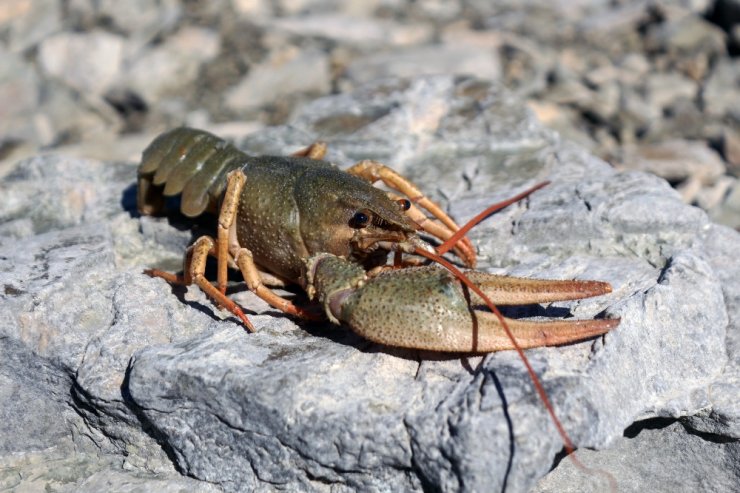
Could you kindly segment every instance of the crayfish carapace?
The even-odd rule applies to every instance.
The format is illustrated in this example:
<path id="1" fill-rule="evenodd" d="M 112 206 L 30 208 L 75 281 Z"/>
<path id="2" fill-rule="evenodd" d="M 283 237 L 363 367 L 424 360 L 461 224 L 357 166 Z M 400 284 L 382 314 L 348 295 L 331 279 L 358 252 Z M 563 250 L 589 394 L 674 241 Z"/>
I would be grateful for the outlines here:
<path id="1" fill-rule="evenodd" d="M 180 127 L 157 137 L 144 152 L 138 172 L 138 207 L 142 214 L 160 213 L 166 196 L 181 195 L 181 212 L 193 218 L 208 210 L 219 213 L 217 237 L 201 236 L 186 252 L 182 277 L 154 270 L 148 272 L 174 282 L 196 284 L 212 298 L 240 318 L 250 331 L 254 329 L 240 308 L 225 295 L 228 266 L 239 269 L 250 290 L 276 308 L 298 317 L 315 318 L 315 314 L 276 294 L 269 286 L 299 285 L 321 305 L 329 321 L 346 324 L 363 337 L 386 345 L 449 352 L 486 352 L 566 344 L 598 336 L 619 325 L 616 319 L 527 321 L 502 318 L 495 305 L 526 304 L 585 298 L 611 292 L 610 284 L 598 281 L 525 279 L 494 275 L 472 270 L 463 273 L 437 255 L 450 248 L 467 267 L 475 267 L 475 253 L 471 243 L 453 220 L 409 181 L 379 162 L 364 160 L 344 171 L 323 160 L 327 147 L 319 142 L 291 156 L 249 156 L 208 132 Z M 408 266 L 400 254 L 418 254 L 447 266 Z M 204 277 L 207 256 L 217 257 L 219 277 L 215 286 Z M 420 232 L 439 240 L 443 245 L 436 248 L 420 237 Z M 372 185 L 380 180 L 394 192 L 386 192 Z M 488 304 L 494 313 L 470 308 L 482 304 Z M 389 252 L 395 252 L 394 266 L 386 265 Z"/>

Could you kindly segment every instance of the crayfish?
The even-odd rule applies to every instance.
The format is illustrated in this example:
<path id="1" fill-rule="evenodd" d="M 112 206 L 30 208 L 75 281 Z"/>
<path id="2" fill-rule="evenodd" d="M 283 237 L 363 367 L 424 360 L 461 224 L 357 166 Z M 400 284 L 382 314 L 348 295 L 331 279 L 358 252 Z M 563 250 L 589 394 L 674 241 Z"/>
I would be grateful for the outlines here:
<path id="1" fill-rule="evenodd" d="M 596 337 L 619 325 L 619 319 L 526 321 L 504 318 L 495 305 L 527 304 L 585 298 L 612 292 L 609 283 L 597 281 L 522 279 L 469 270 L 464 273 L 441 255 L 450 250 L 471 270 L 476 264 L 475 251 L 465 232 L 492 212 L 520 200 L 548 183 L 540 184 L 507 201 L 489 207 L 462 228 L 408 180 L 381 163 L 365 159 L 344 171 L 323 160 L 327 146 L 320 141 L 290 156 L 249 156 L 211 133 L 188 128 L 178 128 L 157 137 L 144 152 L 138 172 L 138 208 L 143 215 L 162 212 L 166 196 L 181 195 L 180 209 L 185 216 L 194 217 L 206 211 L 218 212 L 217 238 L 202 236 L 186 251 L 182 277 L 151 268 L 145 272 L 177 284 L 197 284 L 207 295 L 237 316 L 251 332 L 254 328 L 239 306 L 226 296 L 227 267 L 239 269 L 249 289 L 272 306 L 294 316 L 313 319 L 316 313 L 292 303 L 269 288 L 297 284 L 319 303 L 329 321 L 346 325 L 363 337 L 385 345 L 448 352 L 480 353 L 516 348 L 569 453 L 575 449 L 522 349 L 565 344 Z M 215 287 L 205 276 L 207 256 L 215 256 L 219 265 Z M 418 255 L 444 266 L 417 266 Z M 373 185 L 380 180 L 393 191 L 386 192 Z M 422 234 L 442 243 L 436 247 L 422 238 Z M 483 303 L 491 312 L 472 308 Z M 394 252 L 393 265 L 387 265 L 389 253 Z M 614 478 L 605 472 L 614 491 Z M 415 254 L 410 260 L 402 255 Z"/>
<path id="2" fill-rule="evenodd" d="M 609 283 L 594 281 L 520 279 L 470 270 L 463 273 L 440 255 L 451 249 L 463 264 L 473 269 L 476 261 L 474 248 L 460 227 L 441 209 L 409 181 L 378 161 L 364 160 L 344 171 L 325 161 L 326 145 L 319 142 L 290 156 L 250 156 L 208 132 L 180 127 L 157 137 L 144 152 L 138 172 L 138 208 L 143 215 L 162 212 L 165 196 L 181 195 L 181 212 L 192 218 L 206 211 L 218 212 L 217 238 L 202 236 L 186 251 L 182 277 L 151 269 L 147 273 L 187 285 L 195 283 L 216 302 L 236 315 L 251 332 L 254 328 L 239 306 L 226 296 L 227 267 L 239 269 L 249 289 L 272 306 L 294 316 L 316 319 L 316 313 L 298 306 L 269 289 L 296 283 L 318 302 L 329 321 L 346 325 L 363 337 L 385 345 L 449 352 L 483 352 L 567 344 L 601 335 L 620 323 L 616 319 L 527 321 L 503 318 L 495 305 L 527 304 L 585 298 L 611 292 Z M 204 277 L 207 256 L 215 256 L 218 263 L 216 286 Z M 404 253 L 432 259 L 446 267 L 410 265 L 420 263 L 402 259 Z M 421 233 L 442 243 L 437 248 L 422 238 Z M 372 185 L 380 180 L 393 192 L 386 192 Z M 493 313 L 471 308 L 483 304 L 489 305 Z M 391 251 L 395 253 L 393 265 L 386 265 Z"/>

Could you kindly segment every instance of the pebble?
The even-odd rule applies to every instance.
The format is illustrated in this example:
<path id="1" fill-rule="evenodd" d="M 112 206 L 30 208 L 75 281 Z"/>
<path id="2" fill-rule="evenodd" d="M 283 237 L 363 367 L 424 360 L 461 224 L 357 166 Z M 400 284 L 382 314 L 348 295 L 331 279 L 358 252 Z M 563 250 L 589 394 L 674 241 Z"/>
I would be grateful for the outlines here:
<path id="1" fill-rule="evenodd" d="M 256 109 L 263 105 L 274 103 L 297 94 L 320 94 L 327 93 L 331 86 L 329 56 L 319 51 L 311 49 L 303 51 L 297 48 L 290 48 L 280 52 L 275 53 L 263 63 L 253 67 L 244 79 L 225 93 L 224 98 L 226 107 L 236 112 Z"/>
<path id="2" fill-rule="evenodd" d="M 675 140 L 643 145 L 631 152 L 623 165 L 625 169 L 637 169 L 655 174 L 671 182 L 678 183 L 693 178 L 700 180 L 703 184 L 713 184 L 724 172 L 725 168 L 719 154 L 701 141 Z"/>
<path id="3" fill-rule="evenodd" d="M 2 143 L 12 140 L 32 140 L 35 131 L 32 116 L 39 103 L 39 95 L 37 89 L 39 82 L 39 78 L 32 65 L 17 55 L 7 51 L 0 47 L 0 57 L 3 61 L 0 65 L 0 138 Z"/>
<path id="4" fill-rule="evenodd" d="M 358 84 L 380 77 L 410 77 L 416 75 L 423 75 L 453 73 L 476 76 L 485 79 L 498 80 L 501 75 L 500 65 L 496 52 L 489 49 L 477 49 L 467 44 L 446 43 L 438 45 L 414 47 L 383 52 L 361 58 L 351 63 L 347 68 L 345 75 L 353 83 Z"/>
<path id="5" fill-rule="evenodd" d="M 56 0 L 6 0 L 0 3 L 0 31 L 4 32 L 4 38 L 3 43 L 7 49 L 15 53 L 21 53 L 34 48 L 45 39 L 62 29 L 62 4 Z"/>
<path id="6" fill-rule="evenodd" d="M 334 42 L 366 49 L 375 46 L 399 45 L 400 46 L 430 42 L 434 31 L 430 25 L 424 25 L 402 24 L 384 19 L 377 19 L 365 18 L 338 13 L 328 13 L 306 16 L 281 18 L 266 22 L 270 29 L 305 38 L 320 38 Z"/>
<path id="7" fill-rule="evenodd" d="M 740 181 L 736 180 L 729 187 L 729 191 L 725 193 L 725 196 L 720 205 L 710 210 L 710 216 L 712 220 L 736 229 L 740 229 Z"/>
<path id="8" fill-rule="evenodd" d="M 740 132 L 736 129 L 725 128 L 723 132 L 720 146 L 724 158 L 728 164 L 728 170 L 734 177 L 740 177 Z"/>
<path id="9" fill-rule="evenodd" d="M 716 117 L 728 117 L 734 120 L 736 125 L 740 124 L 740 60 L 734 59 L 724 59 L 719 61 L 713 70 L 705 84 L 702 93 L 702 99 L 706 113 L 711 116 Z"/>
<path id="10" fill-rule="evenodd" d="M 131 66 L 118 85 L 132 89 L 142 96 L 147 102 L 153 102 L 163 97 L 181 95 L 184 91 L 193 90 L 198 77 L 200 68 L 203 63 L 213 59 L 219 52 L 219 38 L 216 32 L 210 29 L 194 27 L 185 27 L 172 36 L 164 43 L 143 53 L 134 55 L 127 62 Z"/>
<path id="11" fill-rule="evenodd" d="M 124 44 L 124 38 L 101 30 L 96 30 L 88 33 L 60 33 L 46 39 L 40 44 L 38 60 L 41 70 L 47 75 L 58 79 L 82 93 L 102 94 L 118 77 L 122 68 Z"/>

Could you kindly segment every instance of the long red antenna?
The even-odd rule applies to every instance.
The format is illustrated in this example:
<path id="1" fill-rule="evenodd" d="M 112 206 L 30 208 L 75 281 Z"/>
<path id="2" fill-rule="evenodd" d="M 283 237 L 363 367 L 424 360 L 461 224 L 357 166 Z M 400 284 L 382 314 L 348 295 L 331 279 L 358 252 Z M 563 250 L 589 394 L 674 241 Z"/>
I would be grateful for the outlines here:
<path id="1" fill-rule="evenodd" d="M 544 181 L 507 200 L 494 204 L 490 206 L 470 220 L 443 243 L 436 248 L 438 254 L 442 255 L 454 247 L 457 242 L 466 235 L 468 231 L 481 222 L 493 213 L 521 200 L 536 191 L 546 186 L 552 182 Z"/>
<path id="2" fill-rule="evenodd" d="M 421 249 L 417 248 L 415 253 L 425 257 L 438 263 L 450 271 L 471 290 L 477 294 L 486 304 L 499 320 L 507 336 L 512 342 L 515 349 L 523 361 L 530 376 L 533 381 L 536 390 L 563 440 L 567 454 L 571 454 L 574 450 L 573 443 L 565 431 L 560 421 L 555 414 L 554 410 L 539 379 L 533 369 L 523 350 L 511 331 L 503 316 L 487 295 L 476 285 L 471 281 L 456 267 L 445 259 L 439 256 Z"/>
<path id="3" fill-rule="evenodd" d="M 447 269 L 482 299 L 499 320 L 504 330 L 524 364 L 537 392 L 563 441 L 566 453 L 577 467 L 586 472 L 592 474 L 599 473 L 605 476 L 609 484 L 609 490 L 616 493 L 617 487 L 616 481 L 612 474 L 603 470 L 590 468 L 582 463 L 576 456 L 573 443 L 556 414 L 553 407 L 539 378 L 532 367 L 522 348 L 514 336 L 500 311 L 487 295 L 455 266 L 441 256 L 416 248 L 415 253 L 438 263 Z"/>

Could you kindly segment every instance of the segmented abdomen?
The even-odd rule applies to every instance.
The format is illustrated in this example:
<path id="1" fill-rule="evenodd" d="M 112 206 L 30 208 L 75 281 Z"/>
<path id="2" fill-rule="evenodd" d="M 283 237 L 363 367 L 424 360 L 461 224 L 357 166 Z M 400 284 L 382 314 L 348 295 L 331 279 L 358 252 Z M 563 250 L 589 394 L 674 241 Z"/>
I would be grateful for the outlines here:
<path id="1" fill-rule="evenodd" d="M 180 127 L 160 135 L 144 150 L 141 164 L 138 169 L 138 191 L 137 200 L 139 211 L 143 214 L 155 214 L 161 211 L 164 202 L 163 197 L 182 194 L 180 208 L 182 213 L 189 217 L 196 217 L 206 210 L 215 211 L 226 184 L 226 173 L 243 166 L 248 156 L 225 141 L 208 132 L 185 127 Z"/>

